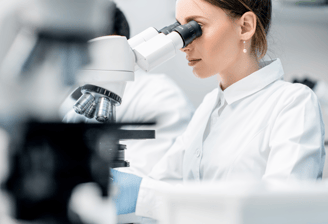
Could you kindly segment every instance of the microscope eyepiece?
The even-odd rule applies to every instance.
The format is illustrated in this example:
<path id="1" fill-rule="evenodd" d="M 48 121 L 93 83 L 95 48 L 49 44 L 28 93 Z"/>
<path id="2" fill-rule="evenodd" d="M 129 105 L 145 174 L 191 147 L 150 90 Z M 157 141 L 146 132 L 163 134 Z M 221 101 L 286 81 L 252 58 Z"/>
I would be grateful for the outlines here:
<path id="1" fill-rule="evenodd" d="M 202 35 L 202 33 L 201 26 L 195 21 L 190 21 L 190 22 L 184 25 L 177 26 L 174 30 L 175 31 L 180 35 L 183 40 L 184 44 L 183 48 L 190 44 L 191 42 Z"/>
<path id="2" fill-rule="evenodd" d="M 175 28 L 181 25 L 178 21 L 174 23 L 161 29 L 159 32 L 160 33 L 162 33 L 166 35 L 170 34 L 173 30 L 174 31 Z"/>

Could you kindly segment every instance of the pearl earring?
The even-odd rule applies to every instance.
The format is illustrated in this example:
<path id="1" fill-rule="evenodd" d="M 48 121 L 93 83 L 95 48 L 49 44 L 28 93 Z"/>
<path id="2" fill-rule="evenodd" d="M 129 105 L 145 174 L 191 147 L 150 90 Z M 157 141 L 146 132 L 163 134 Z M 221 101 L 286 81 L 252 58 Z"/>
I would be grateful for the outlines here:
<path id="1" fill-rule="evenodd" d="M 243 52 L 246 53 L 247 53 L 246 45 L 246 41 L 244 41 L 244 47 Z"/>

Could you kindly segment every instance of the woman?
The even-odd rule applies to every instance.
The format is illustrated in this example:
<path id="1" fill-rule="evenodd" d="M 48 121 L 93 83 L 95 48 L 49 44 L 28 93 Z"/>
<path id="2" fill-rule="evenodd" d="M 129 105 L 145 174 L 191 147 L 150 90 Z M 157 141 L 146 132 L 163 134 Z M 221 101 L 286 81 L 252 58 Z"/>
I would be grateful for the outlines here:
<path id="1" fill-rule="evenodd" d="M 271 19 L 271 0 L 254 1 L 250 0 L 177 0 L 176 17 L 181 24 L 185 24 L 191 20 L 198 22 L 202 27 L 203 34 L 184 49 L 189 65 L 193 67 L 194 74 L 201 78 L 205 78 L 216 75 L 219 81 L 219 87 L 207 95 L 198 109 L 184 134 L 178 138 L 175 144 L 154 168 L 148 178 L 142 178 L 112 170 L 113 180 L 120 186 L 121 195 L 116 199 L 118 214 L 136 211 L 137 215 L 155 218 L 159 202 L 154 192 L 160 186 L 171 180 L 210 180 L 271 179 L 321 179 L 325 154 L 323 143 L 324 135 L 324 128 L 319 105 L 316 97 L 310 89 L 303 85 L 284 82 L 282 65 L 279 59 L 268 62 L 260 62 L 267 49 L 266 37 L 269 30 Z"/>

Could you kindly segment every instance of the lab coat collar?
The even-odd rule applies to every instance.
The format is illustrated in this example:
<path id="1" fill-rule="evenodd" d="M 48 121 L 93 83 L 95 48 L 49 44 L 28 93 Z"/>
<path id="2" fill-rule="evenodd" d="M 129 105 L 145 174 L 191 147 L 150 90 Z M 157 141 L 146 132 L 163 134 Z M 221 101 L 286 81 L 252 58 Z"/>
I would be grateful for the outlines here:
<path id="1" fill-rule="evenodd" d="M 284 71 L 280 59 L 274 59 L 276 60 L 260 62 L 260 67 L 262 68 L 233 84 L 227 88 L 222 92 L 219 82 L 219 93 L 223 93 L 224 97 L 229 105 L 241 99 L 246 97 L 259 91 L 268 85 L 276 81 L 276 80 L 283 79 Z"/>

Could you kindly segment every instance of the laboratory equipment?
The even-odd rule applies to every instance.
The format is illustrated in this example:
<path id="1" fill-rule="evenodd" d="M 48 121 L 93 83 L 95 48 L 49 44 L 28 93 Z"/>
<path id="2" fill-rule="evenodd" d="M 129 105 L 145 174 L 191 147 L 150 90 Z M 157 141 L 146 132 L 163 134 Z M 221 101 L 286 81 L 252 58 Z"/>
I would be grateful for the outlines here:
<path id="1" fill-rule="evenodd" d="M 122 98 L 127 81 L 133 81 L 133 72 L 139 68 L 148 71 L 163 63 L 176 55 L 177 50 L 185 47 L 198 37 L 202 35 L 201 27 L 197 22 L 192 21 L 182 26 L 177 22 L 162 29 L 158 32 L 155 28 L 149 28 L 127 41 L 124 37 L 113 36 L 96 38 L 89 42 L 91 57 L 91 63 L 84 67 L 77 76 L 78 82 L 82 86 L 72 94 L 77 100 L 73 107 L 77 114 L 83 114 L 90 119 L 94 117 L 98 122 L 115 122 L 115 108 L 121 104 Z"/>
<path id="2" fill-rule="evenodd" d="M 36 223 L 82 223 L 77 219 L 71 219 L 68 214 L 67 205 L 72 189 L 78 184 L 91 181 L 95 182 L 101 189 L 104 197 L 109 196 L 109 176 L 108 167 L 128 166 L 124 160 L 124 146 L 118 144 L 119 140 L 130 139 L 143 139 L 154 138 L 154 131 L 150 130 L 144 131 L 121 130 L 122 126 L 144 125 L 139 123 L 98 125 L 82 124 L 64 124 L 60 122 L 57 113 L 58 108 L 67 91 L 76 81 L 76 71 L 82 66 L 89 63 L 89 51 L 87 41 L 98 36 L 105 34 L 105 30 L 112 25 L 111 20 L 114 2 L 106 0 L 61 0 L 57 1 L 49 0 L 37 0 L 25 1 L 17 0 L 3 3 L 0 12 L 0 80 L 0 125 L 10 136 L 9 161 L 9 171 L 6 176 L 6 180 L 1 180 L 1 191 L 6 190 L 11 197 L 13 203 L 12 212 L 13 217 L 23 222 Z"/>
<path id="3" fill-rule="evenodd" d="M 88 124 L 84 123 L 76 124 L 30 122 L 24 125 L 24 132 L 22 142 L 11 148 L 9 164 L 12 165 L 7 180 L 2 187 L 11 194 L 15 206 L 14 213 L 15 218 L 33 223 L 55 224 L 64 223 L 80 223 L 78 219 L 72 219 L 69 215 L 69 200 L 72 192 L 77 185 L 90 182 L 97 183 L 102 193 L 102 197 L 108 197 L 110 194 L 111 185 L 109 181 L 109 167 L 117 167 L 125 166 L 124 155 L 122 146 L 118 144 L 119 140 L 132 139 L 147 139 L 154 138 L 154 131 L 142 131 L 120 130 L 123 125 L 145 125 L 143 124 Z"/>
<path id="4" fill-rule="evenodd" d="M 6 181 L 1 180 L 1 189 L 7 191 L 13 200 L 13 216 L 17 219 L 34 223 L 82 223 L 76 218 L 69 217 L 67 204 L 73 188 L 79 184 L 91 181 L 96 183 L 101 188 L 103 197 L 109 196 L 108 167 L 116 167 L 129 166 L 124 159 L 124 145 L 118 144 L 121 139 L 150 139 L 156 137 L 153 130 L 122 130 L 123 126 L 144 125 L 139 123 L 119 124 L 115 122 L 115 106 L 121 103 L 126 81 L 133 81 L 136 63 L 144 69 L 149 69 L 173 57 L 177 50 L 185 46 L 202 33 L 199 25 L 193 22 L 179 28 L 178 23 L 166 27 L 159 32 L 153 27 L 129 42 L 124 37 L 102 37 L 87 41 L 98 36 L 102 36 L 111 24 L 111 16 L 115 7 L 113 1 L 101 0 L 88 0 L 84 1 L 72 0 L 32 0 L 28 2 L 17 0 L 6 3 L 1 7 L 0 24 L 1 35 L 0 74 L 1 84 L 0 124 L 8 133 L 11 141 L 9 155 L 10 167 Z M 100 122 L 111 121 L 111 124 L 64 124 L 59 122 L 57 110 L 68 89 L 77 82 L 83 84 L 82 91 L 83 97 L 75 107 L 76 111 L 90 118 L 96 116 Z M 76 76 L 76 72 L 83 66 L 83 70 Z"/>
<path id="5" fill-rule="evenodd" d="M 69 126 L 58 122 L 57 109 L 65 95 L 68 88 L 75 83 L 75 74 L 78 69 L 89 61 L 87 43 L 89 39 L 104 34 L 107 27 L 111 25 L 111 18 L 115 3 L 105 0 L 87 0 L 83 1 L 69 0 L 32 0 L 28 1 L 15 0 L 2 2 L 0 17 L 0 103 L 0 125 L 10 136 L 9 159 L 9 170 L 6 176 L 6 180 L 1 180 L 1 191 L 6 190 L 13 202 L 11 215 L 20 222 L 39 223 L 74 223 L 68 216 L 67 203 L 73 186 L 86 181 L 94 181 L 102 190 L 104 196 L 108 196 L 108 173 L 100 165 L 111 165 L 110 160 L 114 161 L 117 155 L 110 159 L 102 157 L 96 145 L 89 141 L 89 145 L 85 145 L 85 136 L 80 133 L 89 130 L 102 130 L 97 127 L 86 127 L 80 131 L 77 125 Z M 91 165 L 88 156 L 93 158 Z"/>
<path id="6" fill-rule="evenodd" d="M 24 119 L 32 115 L 39 120 L 59 120 L 57 113 L 58 107 L 66 95 L 67 90 L 76 82 L 75 76 L 80 67 L 90 62 L 87 41 L 98 36 L 104 35 L 108 26 L 111 26 L 111 19 L 115 4 L 111 1 L 103 0 L 87 0 L 83 1 L 73 0 L 60 0 L 56 1 L 50 0 L 33 0 L 27 1 L 17 0 L 3 2 L 0 11 L 0 77 L 2 85 L 0 89 L 1 96 L 10 96 L 1 98 L 0 111 L 0 118 L 7 118 L 1 121 L 2 125 L 14 127 L 18 117 Z"/>

